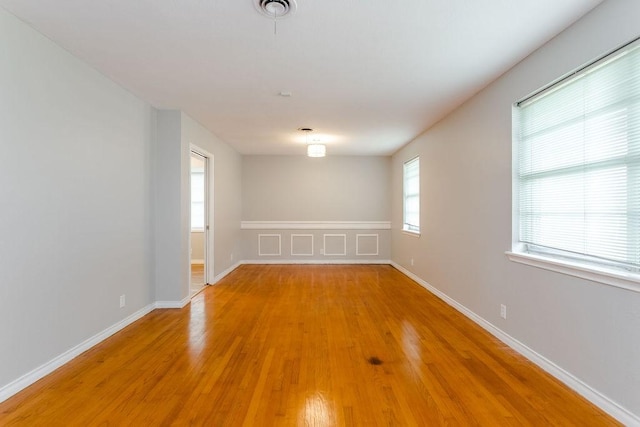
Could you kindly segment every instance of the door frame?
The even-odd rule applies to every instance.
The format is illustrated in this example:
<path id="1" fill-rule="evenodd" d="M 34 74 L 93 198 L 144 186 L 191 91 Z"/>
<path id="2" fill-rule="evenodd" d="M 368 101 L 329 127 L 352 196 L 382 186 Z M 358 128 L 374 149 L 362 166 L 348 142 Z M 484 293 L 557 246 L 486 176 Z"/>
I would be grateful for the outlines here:
<path id="1" fill-rule="evenodd" d="M 214 155 L 194 144 L 190 144 L 189 158 L 192 154 L 196 154 L 204 158 L 205 165 L 204 170 L 204 182 L 205 200 L 204 204 L 205 212 L 204 237 L 205 246 L 204 251 L 204 278 L 205 286 L 213 283 L 214 275 L 214 175 L 213 171 L 214 167 Z M 189 248 L 191 248 L 191 226 L 189 232 Z M 189 219 L 191 208 L 191 199 L 189 196 Z M 191 274 L 189 274 L 189 289 L 191 289 Z M 189 183 L 191 179 L 191 170 L 189 170 Z M 191 255 L 189 259 L 191 262 Z"/>

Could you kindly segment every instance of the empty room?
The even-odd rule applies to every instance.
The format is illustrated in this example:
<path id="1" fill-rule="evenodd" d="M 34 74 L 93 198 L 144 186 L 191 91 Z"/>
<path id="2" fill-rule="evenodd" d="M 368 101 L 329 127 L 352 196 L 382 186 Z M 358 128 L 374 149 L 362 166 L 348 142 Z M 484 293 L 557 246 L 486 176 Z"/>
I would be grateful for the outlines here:
<path id="1" fill-rule="evenodd" d="M 405 2 L 313 0 L 187 0 L 87 1 L 0 0 L 0 426 L 178 425 L 237 426 L 640 425 L 640 15 L 638 0 L 409 0 Z"/>

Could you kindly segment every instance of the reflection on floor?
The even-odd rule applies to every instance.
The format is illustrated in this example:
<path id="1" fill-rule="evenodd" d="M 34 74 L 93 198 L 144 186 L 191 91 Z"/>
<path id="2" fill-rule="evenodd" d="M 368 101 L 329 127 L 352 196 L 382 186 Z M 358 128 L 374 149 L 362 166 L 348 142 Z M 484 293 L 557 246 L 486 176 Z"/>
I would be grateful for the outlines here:
<path id="1" fill-rule="evenodd" d="M 195 295 L 203 289 L 205 283 L 204 278 L 204 264 L 191 264 L 191 296 Z"/>
<path id="2" fill-rule="evenodd" d="M 163 426 L 168 425 L 233 426 L 576 426 L 592 427 L 620 425 L 599 409 L 402 273 L 387 265 L 242 265 L 211 287 L 207 287 L 182 309 L 155 310 L 54 372 L 0 404 L 0 425 L 20 427 L 43 426 Z"/>

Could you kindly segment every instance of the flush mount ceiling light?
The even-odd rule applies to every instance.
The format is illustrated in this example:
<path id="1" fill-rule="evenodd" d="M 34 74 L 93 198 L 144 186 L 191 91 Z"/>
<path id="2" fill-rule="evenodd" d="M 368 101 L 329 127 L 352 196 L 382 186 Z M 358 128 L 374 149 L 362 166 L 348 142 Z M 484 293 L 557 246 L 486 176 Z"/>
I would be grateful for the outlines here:
<path id="1" fill-rule="evenodd" d="M 305 138 L 307 146 L 307 153 L 308 157 L 326 157 L 326 147 L 324 144 L 320 144 L 315 142 L 309 143 L 309 134 L 314 130 L 310 128 L 299 128 L 299 130 L 305 132 L 306 134 Z"/>
<path id="2" fill-rule="evenodd" d="M 314 143 L 307 146 L 307 153 L 308 157 L 325 157 L 326 155 L 326 146 L 322 144 L 318 144 Z"/>
<path id="3" fill-rule="evenodd" d="M 254 0 L 254 3 L 258 11 L 262 14 L 270 18 L 276 19 L 281 18 L 287 15 L 293 14 L 297 10 L 297 5 L 295 0 Z"/>

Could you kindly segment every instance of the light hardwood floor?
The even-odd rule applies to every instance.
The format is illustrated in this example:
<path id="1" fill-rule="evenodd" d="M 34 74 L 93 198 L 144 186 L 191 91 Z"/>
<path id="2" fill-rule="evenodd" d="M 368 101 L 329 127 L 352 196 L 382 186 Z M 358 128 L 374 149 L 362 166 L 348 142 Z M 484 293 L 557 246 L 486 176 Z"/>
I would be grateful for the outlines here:
<path id="1" fill-rule="evenodd" d="M 49 376 L 0 405 L 0 425 L 87 426 L 100 425 L 313 426 L 356 425 L 364 426 L 511 425 L 595 426 L 616 424 L 612 419 L 390 266 L 265 266 L 245 265 L 197 295 L 185 309 L 157 310 L 82 355 Z"/>
<path id="2" fill-rule="evenodd" d="M 202 290 L 205 285 L 204 274 L 204 264 L 191 264 L 191 277 L 190 290 L 192 296 L 196 294 Z"/>

